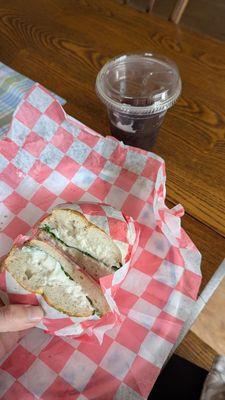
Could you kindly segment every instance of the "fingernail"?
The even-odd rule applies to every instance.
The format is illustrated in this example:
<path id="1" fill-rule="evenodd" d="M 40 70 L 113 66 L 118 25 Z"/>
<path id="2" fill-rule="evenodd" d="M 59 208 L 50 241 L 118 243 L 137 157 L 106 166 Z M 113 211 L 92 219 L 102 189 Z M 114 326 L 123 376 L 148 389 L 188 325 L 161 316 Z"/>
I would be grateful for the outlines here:
<path id="1" fill-rule="evenodd" d="M 32 306 L 27 308 L 27 316 L 28 322 L 36 322 L 40 321 L 43 317 L 43 310 L 38 306 Z"/>

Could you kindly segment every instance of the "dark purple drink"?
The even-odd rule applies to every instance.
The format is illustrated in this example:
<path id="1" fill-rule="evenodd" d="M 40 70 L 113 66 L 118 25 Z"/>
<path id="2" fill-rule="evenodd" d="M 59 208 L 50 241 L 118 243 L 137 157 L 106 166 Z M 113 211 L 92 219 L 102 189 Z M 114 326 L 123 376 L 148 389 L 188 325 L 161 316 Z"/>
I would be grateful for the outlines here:
<path id="1" fill-rule="evenodd" d="M 141 148 L 146 150 L 150 150 L 154 145 L 156 141 L 161 123 L 162 123 L 165 113 L 166 112 L 151 115 L 147 118 L 137 118 L 136 115 L 133 119 L 131 116 L 121 115 L 119 119 L 114 115 L 113 111 L 109 111 L 109 124 L 112 135 L 121 141 L 128 145 Z"/>

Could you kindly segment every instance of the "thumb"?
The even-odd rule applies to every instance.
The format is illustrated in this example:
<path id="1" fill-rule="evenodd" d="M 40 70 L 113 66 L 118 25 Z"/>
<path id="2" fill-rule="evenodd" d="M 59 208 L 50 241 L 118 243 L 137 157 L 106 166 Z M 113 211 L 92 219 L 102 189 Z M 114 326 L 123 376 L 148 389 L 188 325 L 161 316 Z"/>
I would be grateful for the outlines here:
<path id="1" fill-rule="evenodd" d="M 8 305 L 6 306 L 0 307 L 0 332 L 7 332 L 18 331 L 26 329 L 36 325 L 44 316 L 42 308 L 38 306 L 22 305 Z"/>

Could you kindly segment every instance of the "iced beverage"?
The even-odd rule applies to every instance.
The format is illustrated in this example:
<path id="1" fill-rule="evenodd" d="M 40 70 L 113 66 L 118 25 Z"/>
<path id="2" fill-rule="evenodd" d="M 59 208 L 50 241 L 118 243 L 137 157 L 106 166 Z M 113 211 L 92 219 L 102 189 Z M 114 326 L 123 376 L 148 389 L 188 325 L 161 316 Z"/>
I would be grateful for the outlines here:
<path id="1" fill-rule="evenodd" d="M 111 134 L 126 144 L 150 150 L 156 141 L 160 127 L 162 123 L 167 110 L 174 104 L 181 92 L 181 81 L 178 69 L 174 62 L 162 56 L 146 53 L 142 54 L 129 54 L 114 58 L 107 63 L 105 65 L 99 73 L 96 82 L 96 92 L 107 107 L 108 111 Z"/>

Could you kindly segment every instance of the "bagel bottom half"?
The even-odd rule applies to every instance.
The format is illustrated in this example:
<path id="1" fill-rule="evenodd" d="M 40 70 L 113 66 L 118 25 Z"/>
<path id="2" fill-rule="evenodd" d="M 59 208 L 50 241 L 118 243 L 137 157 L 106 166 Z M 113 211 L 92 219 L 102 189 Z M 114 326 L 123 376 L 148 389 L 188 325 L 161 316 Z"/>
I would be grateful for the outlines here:
<path id="1" fill-rule="evenodd" d="M 32 240 L 27 242 L 21 247 L 14 246 L 3 262 L 2 268 L 7 270 L 22 287 L 27 290 L 43 296 L 47 303 L 56 309 L 71 316 L 80 317 L 87 317 L 96 314 L 100 317 L 110 310 L 99 285 L 93 280 L 83 273 L 79 268 L 60 253 L 59 251 L 48 244 L 39 240 Z"/>

